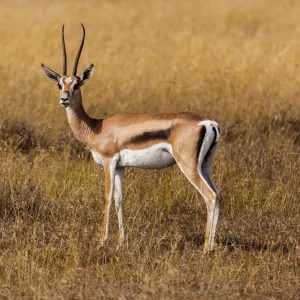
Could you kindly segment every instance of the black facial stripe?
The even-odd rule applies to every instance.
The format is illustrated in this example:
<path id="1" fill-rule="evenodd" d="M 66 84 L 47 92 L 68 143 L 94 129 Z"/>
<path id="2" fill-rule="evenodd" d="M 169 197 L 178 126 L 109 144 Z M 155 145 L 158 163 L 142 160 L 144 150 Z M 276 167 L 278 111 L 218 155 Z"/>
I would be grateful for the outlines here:
<path id="1" fill-rule="evenodd" d="M 79 88 L 79 83 L 76 83 L 73 87 L 74 90 Z"/>
<path id="2" fill-rule="evenodd" d="M 165 140 L 169 138 L 171 132 L 171 128 L 170 128 L 166 130 L 161 130 L 148 132 L 144 132 L 143 134 L 133 137 L 129 142 L 134 143 L 141 143 L 146 142 L 150 140 L 156 139 L 160 139 Z"/>

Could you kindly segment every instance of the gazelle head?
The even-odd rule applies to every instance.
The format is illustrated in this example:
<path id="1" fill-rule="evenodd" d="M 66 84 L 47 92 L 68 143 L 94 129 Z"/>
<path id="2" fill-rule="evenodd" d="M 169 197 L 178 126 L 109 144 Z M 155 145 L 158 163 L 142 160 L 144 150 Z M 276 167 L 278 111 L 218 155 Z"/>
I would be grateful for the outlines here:
<path id="1" fill-rule="evenodd" d="M 85 29 L 82 23 L 81 25 L 83 30 L 83 35 L 81 43 L 75 60 L 73 69 L 72 76 L 67 76 L 67 59 L 65 43 L 64 34 L 64 24 L 62 30 L 62 38 L 63 60 L 63 68 L 62 75 L 60 75 L 49 68 L 42 64 L 42 67 L 47 77 L 48 77 L 56 82 L 60 91 L 60 104 L 66 108 L 71 105 L 76 103 L 76 100 L 81 97 L 77 97 L 80 95 L 80 88 L 93 74 L 94 69 L 94 65 L 92 64 L 79 76 L 76 75 L 79 61 L 82 50 L 84 45 L 85 35 Z"/>

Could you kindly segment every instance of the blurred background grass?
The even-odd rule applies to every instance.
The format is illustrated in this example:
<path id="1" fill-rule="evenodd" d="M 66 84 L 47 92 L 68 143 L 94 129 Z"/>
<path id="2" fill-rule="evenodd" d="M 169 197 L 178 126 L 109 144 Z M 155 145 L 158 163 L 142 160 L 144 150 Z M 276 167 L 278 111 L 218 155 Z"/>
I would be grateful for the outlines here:
<path id="1" fill-rule="evenodd" d="M 126 298 L 223 299 L 295 299 L 300 296 L 300 244 L 299 165 L 300 123 L 299 119 L 300 5 L 299 1 L 192 1 L 161 0 L 147 1 L 4 1 L 0 4 L 0 73 L 0 148 L 1 152 L 0 169 L 0 296 L 4 299 L 63 299 Z M 223 195 L 224 203 L 221 212 L 217 238 L 221 247 L 208 257 L 202 254 L 206 209 L 202 199 L 175 166 L 163 171 L 127 170 L 124 191 L 125 220 L 128 242 L 125 248 L 117 251 L 117 227 L 115 214 L 112 215 L 112 233 L 106 248 L 99 248 L 100 225 L 102 218 L 103 170 L 93 162 L 87 150 L 75 140 L 69 128 L 64 110 L 59 104 L 59 95 L 56 85 L 45 77 L 40 66 L 42 62 L 59 73 L 62 69 L 62 56 L 60 35 L 62 23 L 66 25 L 66 40 L 70 72 L 81 38 L 80 21 L 86 26 L 87 36 L 79 67 L 80 73 L 91 63 L 95 64 L 95 75 L 82 89 L 85 108 L 92 117 L 101 118 L 117 113 L 145 113 L 165 111 L 198 111 L 220 123 L 222 139 L 213 166 L 213 175 Z"/>

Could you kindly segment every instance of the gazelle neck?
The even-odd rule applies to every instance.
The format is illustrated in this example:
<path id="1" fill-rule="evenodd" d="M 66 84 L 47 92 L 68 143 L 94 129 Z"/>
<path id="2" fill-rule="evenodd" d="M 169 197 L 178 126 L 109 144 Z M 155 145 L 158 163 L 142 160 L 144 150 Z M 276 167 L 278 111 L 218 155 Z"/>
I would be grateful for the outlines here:
<path id="1" fill-rule="evenodd" d="M 97 120 L 94 119 L 89 116 L 88 115 L 84 109 L 82 102 L 81 91 L 79 90 L 76 96 L 72 95 L 78 99 L 72 99 L 74 100 L 72 104 L 66 109 L 68 121 L 71 128 L 71 129 L 78 140 L 85 144 L 88 144 L 91 134 L 95 131 L 97 123 Z"/>

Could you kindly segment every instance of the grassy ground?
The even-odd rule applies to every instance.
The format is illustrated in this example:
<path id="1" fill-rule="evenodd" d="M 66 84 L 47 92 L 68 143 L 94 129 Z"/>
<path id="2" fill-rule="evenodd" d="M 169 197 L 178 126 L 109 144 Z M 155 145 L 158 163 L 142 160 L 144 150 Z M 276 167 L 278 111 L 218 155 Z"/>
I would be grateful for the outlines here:
<path id="1" fill-rule="evenodd" d="M 298 1 L 241 1 L 237 0 L 185 1 L 158 0 L 148 1 L 49 1 L 44 3 L 34 0 L 28 2 L 2 0 L 0 12 L 0 152 L 0 299 L 152 299 L 300 299 L 300 206 L 299 202 L 300 90 L 300 5 Z M 75 140 L 68 126 L 64 110 L 60 105 L 57 86 L 45 77 L 40 66 L 42 62 L 60 73 L 62 68 L 60 33 L 62 24 L 66 23 L 66 36 L 70 72 L 81 36 L 80 21 L 87 27 L 87 38 L 79 68 L 80 72 L 92 62 L 96 67 L 94 77 L 83 88 L 84 105 L 91 116 L 99 118 L 116 113 L 135 113 L 195 110 L 219 122 L 222 138 L 213 166 L 213 175 L 225 201 L 221 210 L 217 236 L 220 247 L 210 255 L 202 254 L 206 211 L 204 202 L 176 166 L 163 171 L 127 170 L 124 190 L 127 243 L 123 249 L 117 250 L 117 216 L 112 215 L 112 231 L 107 246 L 100 248 L 99 239 L 103 208 L 103 170 L 93 162 L 87 150 Z"/>

